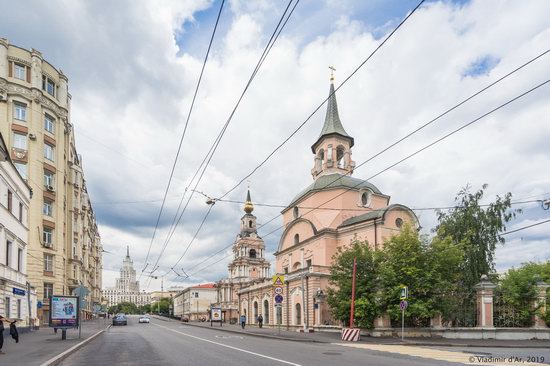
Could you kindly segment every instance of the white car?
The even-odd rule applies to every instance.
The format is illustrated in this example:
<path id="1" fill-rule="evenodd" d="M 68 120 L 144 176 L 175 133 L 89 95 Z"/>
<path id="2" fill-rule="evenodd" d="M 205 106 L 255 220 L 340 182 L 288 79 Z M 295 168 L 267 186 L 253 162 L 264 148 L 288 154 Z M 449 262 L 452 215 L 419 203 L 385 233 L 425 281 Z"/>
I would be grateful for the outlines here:
<path id="1" fill-rule="evenodd" d="M 150 323 L 150 318 L 146 316 L 141 316 L 139 319 L 139 323 Z"/>

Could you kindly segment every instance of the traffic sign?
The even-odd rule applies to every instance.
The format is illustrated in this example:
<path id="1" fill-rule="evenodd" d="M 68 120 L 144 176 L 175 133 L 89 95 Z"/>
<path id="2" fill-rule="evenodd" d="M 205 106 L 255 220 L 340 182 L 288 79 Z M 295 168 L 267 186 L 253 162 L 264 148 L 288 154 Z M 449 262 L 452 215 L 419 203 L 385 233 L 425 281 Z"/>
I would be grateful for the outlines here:
<path id="1" fill-rule="evenodd" d="M 407 310 L 408 304 L 409 303 L 405 300 L 401 300 L 400 304 L 400 308 L 403 312 L 406 308 Z"/>
<path id="2" fill-rule="evenodd" d="M 283 296 L 279 294 L 278 293 L 275 297 L 275 303 L 277 304 L 281 304 L 283 301 Z"/>
<path id="3" fill-rule="evenodd" d="M 272 278 L 273 286 L 283 286 L 284 284 L 284 275 L 274 275 Z"/>
<path id="4" fill-rule="evenodd" d="M 401 286 L 400 293 L 400 300 L 406 300 L 408 297 L 408 287 L 406 286 Z"/>
<path id="5" fill-rule="evenodd" d="M 278 295 L 282 295 L 283 293 L 283 287 L 275 287 L 274 290 L 275 294 Z"/>

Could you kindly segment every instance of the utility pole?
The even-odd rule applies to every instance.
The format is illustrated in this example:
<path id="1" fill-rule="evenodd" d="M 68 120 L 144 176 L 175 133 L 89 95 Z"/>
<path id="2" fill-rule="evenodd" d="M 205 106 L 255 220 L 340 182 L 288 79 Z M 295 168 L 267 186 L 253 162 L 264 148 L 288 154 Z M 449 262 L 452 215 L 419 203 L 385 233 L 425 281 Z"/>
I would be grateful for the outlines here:
<path id="1" fill-rule="evenodd" d="M 160 301 L 163 297 L 163 280 L 164 276 L 161 276 L 161 295 L 159 300 L 157 304 L 158 306 L 157 305 L 158 311 L 159 316 L 160 314 Z"/>

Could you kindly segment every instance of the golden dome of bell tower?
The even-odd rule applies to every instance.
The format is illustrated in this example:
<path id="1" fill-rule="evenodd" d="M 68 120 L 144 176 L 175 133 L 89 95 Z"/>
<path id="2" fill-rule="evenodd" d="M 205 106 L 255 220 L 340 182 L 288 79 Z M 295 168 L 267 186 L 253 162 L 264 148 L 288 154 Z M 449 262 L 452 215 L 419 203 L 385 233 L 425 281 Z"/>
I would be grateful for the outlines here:
<path id="1" fill-rule="evenodd" d="M 250 194 L 250 190 L 248 188 L 246 200 L 244 205 L 244 209 L 245 213 L 250 214 L 253 212 L 254 208 L 254 206 L 251 200 Z"/>

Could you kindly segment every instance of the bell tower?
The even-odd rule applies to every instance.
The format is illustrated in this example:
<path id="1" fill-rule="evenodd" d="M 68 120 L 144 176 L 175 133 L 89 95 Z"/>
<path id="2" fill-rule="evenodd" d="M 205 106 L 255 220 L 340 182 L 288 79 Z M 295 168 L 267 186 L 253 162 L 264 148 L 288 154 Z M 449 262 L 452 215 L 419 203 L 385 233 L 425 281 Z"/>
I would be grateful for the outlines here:
<path id="1" fill-rule="evenodd" d="M 334 73 L 335 69 L 331 66 L 331 73 L 329 95 L 327 103 L 327 110 L 323 127 L 320 135 L 316 142 L 311 147 L 312 151 L 315 155 L 314 160 L 314 166 L 310 173 L 315 181 L 319 176 L 336 173 L 343 174 L 352 174 L 356 163 L 351 158 L 351 149 L 354 144 L 354 139 L 345 130 L 339 116 L 334 85 Z"/>

